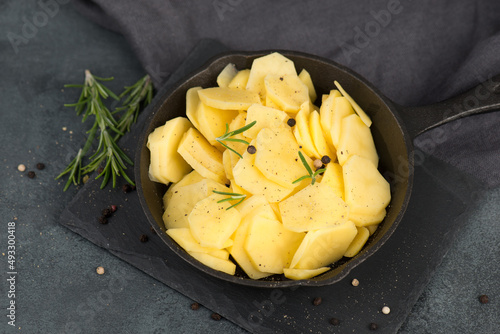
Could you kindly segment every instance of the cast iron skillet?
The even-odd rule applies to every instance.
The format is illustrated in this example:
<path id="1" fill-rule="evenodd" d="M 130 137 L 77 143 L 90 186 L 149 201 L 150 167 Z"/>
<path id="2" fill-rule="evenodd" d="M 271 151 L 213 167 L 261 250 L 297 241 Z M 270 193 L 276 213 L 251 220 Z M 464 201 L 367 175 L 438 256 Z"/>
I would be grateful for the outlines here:
<path id="1" fill-rule="evenodd" d="M 141 137 L 135 159 L 135 177 L 141 204 L 151 224 L 161 238 L 176 254 L 199 270 L 223 280 L 248 286 L 263 287 L 319 286 L 332 284 L 344 278 L 351 270 L 377 251 L 389 238 L 403 218 L 412 192 L 413 172 L 415 157 L 412 141 L 416 135 L 433 127 L 470 114 L 500 109 L 500 96 L 497 82 L 490 79 L 490 84 L 483 84 L 455 98 L 429 106 L 417 108 L 406 108 L 398 105 L 387 98 L 361 76 L 346 68 L 327 59 L 299 52 L 276 50 L 294 62 L 298 72 L 304 68 L 310 73 L 319 96 L 334 88 L 333 80 L 337 80 L 372 119 L 371 131 L 380 157 L 379 169 L 391 184 L 392 199 L 387 211 L 387 216 L 359 254 L 351 259 L 344 259 L 335 264 L 330 271 L 311 279 L 294 281 L 286 279 L 280 275 L 273 275 L 271 279 L 253 280 L 243 277 L 232 276 L 212 269 L 202 264 L 190 256 L 167 235 L 162 221 L 163 207 L 162 199 L 167 187 L 149 180 L 148 173 L 150 157 L 146 144 L 148 135 L 157 127 L 163 125 L 167 120 L 179 116 L 185 116 L 186 91 L 193 86 L 216 87 L 216 77 L 228 63 L 234 63 L 238 69 L 251 68 L 252 62 L 255 58 L 268 54 L 274 51 L 242 52 L 227 52 L 213 58 L 201 68 L 180 82 L 160 97 Z"/>

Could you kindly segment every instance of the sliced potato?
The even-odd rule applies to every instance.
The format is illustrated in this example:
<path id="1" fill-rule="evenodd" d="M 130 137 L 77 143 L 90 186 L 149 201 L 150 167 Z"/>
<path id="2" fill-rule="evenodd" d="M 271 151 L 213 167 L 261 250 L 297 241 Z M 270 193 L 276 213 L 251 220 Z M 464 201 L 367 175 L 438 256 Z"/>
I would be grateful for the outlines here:
<path id="1" fill-rule="evenodd" d="M 198 86 L 199 87 L 194 87 L 189 89 L 186 94 L 186 115 L 196 129 L 200 130 L 199 123 L 197 119 L 197 115 L 198 105 L 200 102 L 200 100 L 197 92 L 203 88 Z"/>
<path id="2" fill-rule="evenodd" d="M 225 67 L 220 73 L 217 78 L 217 83 L 219 87 L 228 87 L 229 84 L 236 75 L 237 75 L 238 71 L 235 65 L 231 63 L 230 63 L 225 66 Z"/>
<path id="3" fill-rule="evenodd" d="M 226 210 L 231 205 L 227 202 L 218 203 L 225 195 L 213 194 L 212 195 L 196 203 L 188 217 L 190 229 L 193 236 L 203 247 L 211 247 L 220 249 L 225 248 L 231 245 L 232 241 L 228 243 L 228 240 L 239 225 L 241 220 L 241 216 L 238 210 Z"/>
<path id="4" fill-rule="evenodd" d="M 191 127 L 184 135 L 178 147 L 177 151 L 191 167 L 204 177 L 212 179 L 222 184 L 226 184 L 228 180 L 226 177 L 222 160 L 222 153 L 208 142 L 199 131 Z"/>
<path id="5" fill-rule="evenodd" d="M 370 160 L 356 155 L 354 155 L 347 160 L 343 167 L 345 195 L 345 200 L 350 208 L 350 216 L 359 215 L 377 215 L 385 209 L 391 200 L 390 185 L 380 173 Z"/>
<path id="6" fill-rule="evenodd" d="M 369 231 L 367 228 L 363 227 L 357 227 L 357 231 L 358 231 L 356 235 L 349 246 L 344 254 L 345 257 L 353 257 L 359 253 L 367 241 L 370 235 Z"/>
<path id="7" fill-rule="evenodd" d="M 314 145 L 309 128 L 309 116 L 311 112 L 310 107 L 308 101 L 302 105 L 300 110 L 295 116 L 296 124 L 293 129 L 293 132 L 299 145 L 309 157 L 314 158 L 321 158 Z"/>
<path id="8" fill-rule="evenodd" d="M 236 265 L 229 260 L 224 260 L 211 255 L 205 253 L 193 252 L 187 252 L 197 260 L 207 266 L 213 269 L 224 272 L 230 275 L 235 275 Z"/>
<path id="9" fill-rule="evenodd" d="M 250 128 L 243 133 L 247 138 L 255 139 L 260 131 L 264 128 L 283 128 L 288 127 L 286 123 L 288 116 L 284 111 L 277 109 L 272 108 L 257 104 L 254 104 L 248 109 L 246 117 L 246 125 L 247 125 L 255 121 L 255 125 Z"/>
<path id="10" fill-rule="evenodd" d="M 336 195 L 330 186 L 317 182 L 313 185 L 309 185 L 294 195 L 279 203 L 282 221 L 284 226 L 291 231 L 300 232 L 308 231 L 326 228 L 337 225 L 340 225 L 346 222 L 349 209 L 342 199 Z"/>
<path id="11" fill-rule="evenodd" d="M 216 147 L 222 151 L 226 149 L 219 143 L 215 139 L 223 135 L 226 131 L 226 124 L 229 125 L 239 114 L 239 112 L 234 110 L 222 110 L 211 107 L 206 105 L 201 101 L 198 105 L 197 116 L 197 120 L 199 124 L 199 130 L 208 141 L 212 145 Z"/>
<path id="12" fill-rule="evenodd" d="M 333 103 L 333 107 L 330 132 L 329 134 L 334 147 L 338 149 L 339 143 L 342 124 L 342 120 L 346 117 L 355 114 L 348 100 L 344 97 L 336 97 Z"/>
<path id="13" fill-rule="evenodd" d="M 319 275 L 331 269 L 332 268 L 326 267 L 320 267 L 322 268 L 312 269 L 296 269 L 284 268 L 284 273 L 285 277 L 290 278 L 288 279 L 299 280 L 308 279 Z"/>
<path id="14" fill-rule="evenodd" d="M 336 152 L 331 150 L 332 149 L 327 143 L 323 134 L 323 130 L 321 126 L 319 113 L 315 109 L 310 113 L 309 122 L 309 129 L 312 141 L 316 150 L 321 157 L 326 156 L 330 157 L 331 159 L 335 159 Z"/>
<path id="15" fill-rule="evenodd" d="M 268 74 L 265 78 L 264 83 L 265 81 L 266 94 L 270 99 L 284 111 L 290 113 L 297 113 L 304 102 L 310 103 L 308 88 L 299 78 L 296 74 L 288 75 L 286 74 L 282 75 Z"/>
<path id="16" fill-rule="evenodd" d="M 356 227 L 353 222 L 348 221 L 340 225 L 308 232 L 296 252 L 291 263 L 290 268 L 301 269 L 315 269 L 327 266 L 341 259 L 357 233 Z"/>
<path id="17" fill-rule="evenodd" d="M 218 87 L 211 88 L 199 89 L 198 94 L 201 101 L 208 106 L 223 110 L 247 110 L 251 105 L 256 103 L 260 104 L 261 102 L 259 95 L 253 91 Z"/>
<path id="18" fill-rule="evenodd" d="M 163 201 L 165 209 L 167 206 L 167 204 L 170 200 L 174 192 L 180 187 L 199 182 L 203 180 L 204 179 L 196 170 L 192 170 L 192 171 L 183 177 L 179 182 L 171 184 L 167 190 L 167 191 L 163 197 Z"/>
<path id="19" fill-rule="evenodd" d="M 371 161 L 375 167 L 377 167 L 379 158 L 376 149 L 370 129 L 365 125 L 357 115 L 351 115 L 342 119 L 342 123 L 339 143 L 337 149 L 337 157 L 340 164 L 343 165 L 352 155 L 358 155 Z"/>
<path id="20" fill-rule="evenodd" d="M 250 73 L 250 69 L 243 69 L 245 70 L 240 70 L 233 78 L 227 87 L 229 88 L 236 89 L 246 89 L 246 87 Z"/>
<path id="21" fill-rule="evenodd" d="M 206 253 L 219 258 L 227 260 L 226 254 L 229 255 L 227 251 L 215 248 L 201 246 L 199 242 L 194 239 L 189 228 L 171 228 L 166 231 L 167 236 L 168 235 L 181 247 L 188 252 L 193 252 Z"/>
<path id="22" fill-rule="evenodd" d="M 343 172 L 342 167 L 340 164 L 332 162 L 326 165 L 326 169 L 320 182 L 328 185 L 332 188 L 335 194 L 342 199 L 345 200 L 344 189 Z"/>
<path id="23" fill-rule="evenodd" d="M 320 108 L 320 119 L 324 137 L 328 145 L 333 148 L 335 147 L 332 142 L 330 133 L 332 124 L 332 120 L 334 107 L 334 102 L 336 97 L 342 95 L 336 90 L 332 90 L 323 102 Z"/>
<path id="24" fill-rule="evenodd" d="M 306 71 L 308 70 L 302 69 L 298 76 L 301 81 L 308 87 L 308 90 L 311 102 L 315 101 L 317 97 L 316 90 L 315 90 L 313 82 L 309 73 L 309 72 Z"/>
<path id="25" fill-rule="evenodd" d="M 342 94 L 343 96 L 347 98 L 356 112 L 356 113 L 367 127 L 370 127 L 372 123 L 371 119 L 369 117 L 363 110 L 356 102 L 343 88 L 337 81 L 333 81 L 335 85 Z"/>

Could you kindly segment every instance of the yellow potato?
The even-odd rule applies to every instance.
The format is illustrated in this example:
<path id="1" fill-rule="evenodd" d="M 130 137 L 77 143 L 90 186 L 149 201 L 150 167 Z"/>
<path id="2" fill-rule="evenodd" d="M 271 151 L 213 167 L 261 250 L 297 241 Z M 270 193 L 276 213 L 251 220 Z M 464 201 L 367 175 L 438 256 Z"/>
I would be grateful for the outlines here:
<path id="1" fill-rule="evenodd" d="M 334 83 L 343 96 L 347 98 L 356 112 L 357 115 L 359 116 L 366 126 L 370 127 L 372 123 L 371 119 L 369 117 L 363 110 L 355 101 L 343 88 L 337 81 L 334 81 Z"/>
<path id="2" fill-rule="evenodd" d="M 357 214 L 366 215 L 376 215 L 386 208 L 391 199 L 390 186 L 371 161 L 362 157 L 354 155 L 346 161 L 343 167 L 345 195 L 345 202 L 350 206 L 350 217 Z"/>
<path id="3" fill-rule="evenodd" d="M 326 165 L 326 169 L 320 182 L 328 185 L 332 188 L 335 194 L 342 199 L 345 200 L 344 191 L 344 187 L 343 172 L 342 167 L 337 163 L 332 162 Z"/>
<path id="4" fill-rule="evenodd" d="M 304 233 L 299 233 L 293 232 L 287 229 L 277 220 L 273 220 L 262 217 L 257 214 L 251 218 L 249 225 L 244 247 L 251 262 L 256 270 L 268 273 L 283 274 L 283 268 L 289 267 L 293 255 L 304 237 Z"/>
<path id="5" fill-rule="evenodd" d="M 312 140 L 311 134 L 309 128 L 309 116 L 311 112 L 309 107 L 309 103 L 307 102 L 302 105 L 300 110 L 295 116 L 296 124 L 293 129 L 296 139 L 298 143 L 302 148 L 307 155 L 312 158 L 321 158 L 320 154 L 317 151 Z"/>
<path id="6" fill-rule="evenodd" d="M 200 101 L 198 94 L 198 91 L 202 89 L 202 87 L 197 86 L 199 87 L 194 87 L 189 89 L 186 94 L 186 115 L 196 129 L 200 130 L 199 124 L 197 118 L 197 112 Z"/>
<path id="7" fill-rule="evenodd" d="M 268 55 L 255 59 L 252 64 L 246 88 L 247 89 L 258 93 L 264 102 L 266 99 L 266 90 L 264 82 L 265 77 L 270 74 L 284 75 L 288 74 L 293 75 L 297 75 L 293 61 L 276 52 L 275 52 Z"/>
<path id="8" fill-rule="evenodd" d="M 348 221 L 340 225 L 308 232 L 296 252 L 291 263 L 290 268 L 299 269 L 317 269 L 328 265 L 341 259 L 357 233 L 356 227 L 353 222 Z"/>
<path id="9" fill-rule="evenodd" d="M 222 110 L 218 109 L 208 106 L 201 102 L 198 105 L 197 116 L 197 120 L 199 124 L 199 130 L 202 134 L 208 141 L 212 145 L 216 147 L 222 151 L 226 149 L 215 139 L 221 136 L 226 132 L 226 124 L 230 124 L 238 115 L 238 111 L 232 110 Z"/>
<path id="10" fill-rule="evenodd" d="M 334 147 L 338 149 L 339 143 L 342 124 L 342 120 L 346 117 L 355 114 L 348 100 L 344 97 L 336 97 L 333 102 L 333 107 L 331 119 L 331 126 L 329 134 Z"/>
<path id="11" fill-rule="evenodd" d="M 280 75 L 268 74 L 265 78 L 264 83 L 265 81 L 266 94 L 270 99 L 284 111 L 290 113 L 296 113 L 300 110 L 301 106 L 304 102 L 310 103 L 308 88 L 299 78 L 296 74 L 288 75 Z"/>
<path id="12" fill-rule="evenodd" d="M 212 194 L 212 195 L 196 203 L 188 217 L 190 230 L 195 240 L 199 242 L 202 247 L 211 247 L 220 249 L 225 248 L 231 245 L 232 241 L 228 243 L 229 239 L 240 223 L 241 216 L 238 210 L 226 210 L 231 205 L 227 202 L 217 203 L 226 197 L 224 195 Z"/>
<path id="13" fill-rule="evenodd" d="M 220 191 L 225 191 L 229 190 L 225 186 L 210 179 L 203 179 L 202 181 L 192 184 L 180 187 L 177 188 L 167 203 L 163 216 L 163 220 L 167 229 L 176 228 L 189 227 L 188 215 L 189 215 L 196 204 L 203 199 L 213 194 L 213 190 Z"/>
<path id="14" fill-rule="evenodd" d="M 220 73 L 217 78 L 217 83 L 219 87 L 228 87 L 229 84 L 236 75 L 237 75 L 238 71 L 235 66 L 234 64 L 230 63 L 226 65 L 226 66 Z"/>
<path id="15" fill-rule="evenodd" d="M 236 89 L 246 89 L 246 87 L 250 73 L 250 69 L 243 69 L 245 70 L 240 70 L 233 78 L 227 87 L 229 88 Z"/>
<path id="16" fill-rule="evenodd" d="M 204 178 L 199 173 L 194 170 L 192 170 L 192 171 L 183 177 L 180 181 L 176 183 L 172 183 L 167 190 L 167 191 L 163 197 L 164 208 L 165 207 L 166 207 L 168 202 L 171 198 L 175 191 L 180 187 L 199 182 L 203 180 Z"/>
<path id="17" fill-rule="evenodd" d="M 298 76 L 301 81 L 308 87 L 308 90 L 311 102 L 313 102 L 316 100 L 317 96 L 314 86 L 313 82 L 309 73 L 309 72 L 306 71 L 308 70 L 302 69 Z"/>
<path id="18" fill-rule="evenodd" d="M 346 257 L 353 257 L 359 253 L 367 241 L 370 235 L 370 233 L 368 229 L 364 227 L 357 227 L 357 235 L 356 235 L 347 249 L 344 255 Z"/>
<path id="19" fill-rule="evenodd" d="M 148 139 L 148 145 L 151 155 L 151 161 L 150 174 L 153 178 L 167 183 L 180 181 L 182 177 L 192 170 L 190 166 L 177 151 L 179 144 L 184 133 L 192 127 L 191 122 L 186 117 L 177 117 L 166 122 L 162 128 L 160 133 L 150 135 Z"/>
<path id="20" fill-rule="evenodd" d="M 346 222 L 349 208 L 340 197 L 336 196 L 332 188 L 328 185 L 317 182 L 313 185 L 309 185 L 294 195 L 279 203 L 282 220 L 284 226 L 291 231 L 300 232 L 315 230 L 342 224 Z"/>
<path id="21" fill-rule="evenodd" d="M 214 248 L 206 247 L 202 247 L 199 242 L 196 241 L 192 235 L 189 228 L 171 228 L 166 231 L 167 234 L 185 250 L 188 252 L 193 252 L 206 253 L 210 255 L 214 256 L 218 258 L 228 260 L 229 258 L 229 254 L 226 250 Z"/>
<path id="22" fill-rule="evenodd" d="M 264 176 L 271 181 L 276 183 L 281 186 L 287 188 L 294 188 L 296 185 L 292 183 L 305 174 L 306 170 L 298 155 L 299 147 L 292 132 L 286 128 L 264 128 L 258 134 L 255 145 L 256 149 L 255 160 L 255 165 Z M 312 168 L 312 161 L 306 155 L 305 159 Z"/>
<path id="23" fill-rule="evenodd" d="M 312 269 L 296 269 L 284 268 L 284 273 L 285 277 L 290 278 L 288 279 L 299 280 L 308 279 L 319 275 L 331 269 L 332 268 L 326 267 L 320 267 L 322 268 Z"/>
<path id="24" fill-rule="evenodd" d="M 337 149 L 337 157 L 340 164 L 343 165 L 351 156 L 356 155 L 360 156 L 369 160 L 377 167 L 379 158 L 376 149 L 370 129 L 370 128 L 365 125 L 357 115 L 351 115 L 342 119 L 342 123 L 339 143 Z"/>
<path id="25" fill-rule="evenodd" d="M 327 143 L 331 147 L 335 147 L 332 142 L 331 135 L 330 135 L 332 123 L 333 111 L 335 98 L 342 95 L 336 90 L 332 90 L 328 96 L 324 100 L 320 108 L 320 120 L 323 132 L 324 137 Z"/>
<path id="26" fill-rule="evenodd" d="M 204 177 L 212 179 L 222 184 L 226 184 L 228 180 L 226 177 L 222 160 L 222 154 L 219 150 L 212 146 L 210 144 L 198 131 L 191 127 L 184 135 L 178 147 L 177 151 L 187 162 L 194 169 L 201 175 Z"/>
<path id="27" fill-rule="evenodd" d="M 255 121 L 256 122 L 254 126 L 244 132 L 245 136 L 252 139 L 255 139 L 260 131 L 264 128 L 288 128 L 288 125 L 286 123 L 288 116 L 284 111 L 277 109 L 272 108 L 257 104 L 254 104 L 248 109 L 246 117 L 246 125 L 247 125 Z"/>
<path id="28" fill-rule="evenodd" d="M 235 89 L 219 87 L 213 87 L 199 90 L 198 94 L 201 101 L 208 106 L 219 109 L 226 110 L 247 110 L 252 104 L 261 103 L 259 95 L 254 92 L 246 90 Z"/>
<path id="29" fill-rule="evenodd" d="M 357 213 L 356 210 L 352 210 L 349 214 L 348 219 L 352 221 L 359 227 L 363 226 L 365 227 L 369 227 L 373 225 L 377 225 L 381 222 L 382 222 L 386 215 L 386 209 L 384 208 L 378 212 L 366 214 L 367 213 Z"/>
<path id="30" fill-rule="evenodd" d="M 316 150 L 321 157 L 326 156 L 330 157 L 331 160 L 335 158 L 335 152 L 327 143 L 323 134 L 323 130 L 321 126 L 319 113 L 315 109 L 310 113 L 309 122 L 309 128 L 312 141 Z"/>
<path id="31" fill-rule="evenodd" d="M 229 260 L 224 260 L 211 255 L 205 253 L 193 252 L 187 252 L 197 260 L 207 266 L 213 269 L 224 272 L 230 275 L 235 275 L 236 265 Z"/>

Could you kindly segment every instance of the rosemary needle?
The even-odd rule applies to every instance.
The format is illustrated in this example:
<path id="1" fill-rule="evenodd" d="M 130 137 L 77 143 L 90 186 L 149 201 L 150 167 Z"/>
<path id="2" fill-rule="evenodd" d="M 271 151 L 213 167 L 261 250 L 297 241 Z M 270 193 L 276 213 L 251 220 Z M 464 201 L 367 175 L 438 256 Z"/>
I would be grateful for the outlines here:
<path id="1" fill-rule="evenodd" d="M 220 203 L 228 201 L 237 200 L 239 199 L 240 200 L 236 203 L 225 209 L 228 210 L 234 207 L 235 207 L 241 203 L 242 203 L 246 196 L 245 194 L 234 193 L 228 192 L 222 192 L 214 190 L 212 190 L 213 192 L 217 194 L 230 196 L 230 197 L 217 201 L 217 203 Z"/>
<path id="2" fill-rule="evenodd" d="M 216 138 L 217 143 L 218 142 L 225 147 L 236 154 L 241 158 L 243 158 L 241 154 L 236 151 L 223 142 L 224 141 L 235 142 L 245 143 L 243 144 L 249 145 L 249 143 L 243 139 L 231 138 L 232 137 L 241 133 L 249 129 L 255 125 L 257 121 L 254 121 L 239 129 L 233 131 L 229 131 L 229 126 L 226 122 L 226 129 L 225 133 L 221 136 Z"/>
<path id="3" fill-rule="evenodd" d="M 326 170 L 325 168 L 319 169 L 314 172 L 313 172 L 311 168 L 305 159 L 301 151 L 298 151 L 298 154 L 302 163 L 304 166 L 308 174 L 303 176 L 292 182 L 292 184 L 294 184 L 303 180 L 307 178 L 311 178 L 312 179 L 311 184 L 312 186 L 315 183 L 317 175 L 318 175 Z"/>

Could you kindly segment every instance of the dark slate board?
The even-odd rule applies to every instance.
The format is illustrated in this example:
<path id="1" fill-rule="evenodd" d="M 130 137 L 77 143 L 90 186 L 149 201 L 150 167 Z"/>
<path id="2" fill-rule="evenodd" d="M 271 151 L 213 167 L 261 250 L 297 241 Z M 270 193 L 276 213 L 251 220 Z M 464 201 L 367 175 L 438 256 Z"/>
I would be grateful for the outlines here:
<path id="1" fill-rule="evenodd" d="M 240 326 L 254 333 L 304 333 L 371 332 L 368 328 L 369 323 L 375 322 L 384 333 L 397 332 L 448 249 L 466 217 L 466 203 L 471 203 L 479 198 L 477 181 L 461 174 L 451 166 L 426 156 L 423 164 L 415 168 L 415 184 L 411 200 L 404 219 L 388 242 L 375 254 L 356 268 L 343 280 L 331 286 L 319 287 L 302 287 L 294 289 L 261 289 L 236 285 L 218 280 L 195 269 L 176 256 L 150 229 L 149 223 L 144 215 L 136 192 L 125 194 L 119 188 L 99 190 L 100 181 L 93 180 L 86 183 L 61 215 L 60 223 L 160 281 Z M 225 50 L 224 46 L 212 41 L 202 41 L 186 61 L 170 78 L 158 97 L 173 83 L 199 66 L 212 55 Z M 120 143 L 133 158 L 140 133 L 152 108 L 144 111 L 134 129 Z M 112 204 L 118 205 L 118 209 L 105 226 L 97 222 L 102 209 Z M 340 318 L 341 324 L 337 327 L 328 323 L 331 317 Z M 381 308 L 386 304 L 392 309 L 389 315 L 381 314 Z M 313 306 L 312 300 L 319 296 L 324 301 L 318 306 Z M 144 243 L 139 240 L 141 234 L 149 235 L 149 241 Z M 359 287 L 352 287 L 351 282 L 354 277 L 360 281 Z"/>

